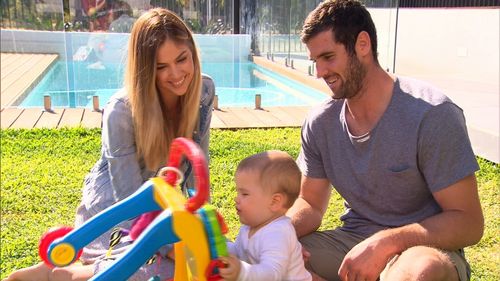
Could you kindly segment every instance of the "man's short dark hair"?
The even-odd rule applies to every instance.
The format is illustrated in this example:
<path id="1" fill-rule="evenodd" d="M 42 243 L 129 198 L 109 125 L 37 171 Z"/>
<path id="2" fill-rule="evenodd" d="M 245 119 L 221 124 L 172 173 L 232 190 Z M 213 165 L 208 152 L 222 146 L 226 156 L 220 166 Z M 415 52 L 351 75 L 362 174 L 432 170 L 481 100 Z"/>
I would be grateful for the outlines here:
<path id="1" fill-rule="evenodd" d="M 309 14 L 304 23 L 301 34 L 301 41 L 306 44 L 311 38 L 324 31 L 331 29 L 335 36 L 334 38 L 336 42 L 343 44 L 350 55 L 355 55 L 355 43 L 360 32 L 364 31 L 368 33 L 371 41 L 371 47 L 374 59 L 378 62 L 377 43 L 377 37 L 375 25 L 370 14 L 364 5 L 360 2 L 356 0 L 328 0 L 321 3 Z"/>

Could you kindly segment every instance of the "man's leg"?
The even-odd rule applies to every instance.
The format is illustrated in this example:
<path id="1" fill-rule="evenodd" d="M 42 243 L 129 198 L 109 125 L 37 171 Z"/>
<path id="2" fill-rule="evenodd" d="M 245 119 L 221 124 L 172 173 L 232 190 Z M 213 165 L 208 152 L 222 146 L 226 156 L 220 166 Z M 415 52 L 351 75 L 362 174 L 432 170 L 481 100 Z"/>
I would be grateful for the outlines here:
<path id="1" fill-rule="evenodd" d="M 350 249 L 365 239 L 364 237 L 337 229 L 325 231 L 315 232 L 301 238 L 300 241 L 305 249 L 311 254 L 305 264 L 307 269 L 311 272 L 326 280 L 339 280 L 338 271 L 341 264 L 345 256 Z"/>
<path id="2" fill-rule="evenodd" d="M 387 281 L 396 280 L 400 281 L 409 280 L 426 280 L 430 281 L 437 280 L 456 280 L 465 281 L 469 280 L 470 274 L 469 266 L 463 255 L 463 252 L 456 251 L 452 252 L 443 251 L 434 248 L 422 246 L 417 246 L 411 248 L 396 256 L 390 261 L 380 276 L 380 281 Z"/>

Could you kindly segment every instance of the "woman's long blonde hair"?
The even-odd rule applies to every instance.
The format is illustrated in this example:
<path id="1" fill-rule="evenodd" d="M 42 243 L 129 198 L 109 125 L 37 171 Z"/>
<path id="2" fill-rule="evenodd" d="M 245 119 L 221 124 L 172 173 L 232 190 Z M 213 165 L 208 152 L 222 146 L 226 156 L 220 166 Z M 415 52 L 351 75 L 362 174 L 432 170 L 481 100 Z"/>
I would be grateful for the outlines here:
<path id="1" fill-rule="evenodd" d="M 177 137 L 184 137 L 191 138 L 197 122 L 202 83 L 200 62 L 195 43 L 191 32 L 184 22 L 175 14 L 167 9 L 155 8 L 147 12 L 137 19 L 131 31 L 128 52 L 128 60 L 125 75 L 125 85 L 129 98 L 134 125 L 136 146 L 138 157 L 142 157 L 148 169 L 155 171 L 163 165 L 165 165 L 168 158 L 168 150 L 173 139 Z M 194 65 L 194 75 L 186 94 L 180 97 L 179 122 L 177 126 L 166 115 L 162 108 L 161 99 L 156 87 L 156 50 L 167 40 L 173 40 L 176 44 L 186 44 L 191 51 Z"/>

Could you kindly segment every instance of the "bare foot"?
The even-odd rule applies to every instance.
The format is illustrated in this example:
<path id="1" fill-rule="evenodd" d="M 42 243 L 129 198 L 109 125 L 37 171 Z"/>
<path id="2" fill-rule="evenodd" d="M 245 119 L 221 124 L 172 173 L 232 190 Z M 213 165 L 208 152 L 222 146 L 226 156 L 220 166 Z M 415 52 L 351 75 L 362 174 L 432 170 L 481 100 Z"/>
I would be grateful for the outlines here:
<path id="1" fill-rule="evenodd" d="M 49 281 L 49 277 L 51 270 L 48 266 L 43 263 L 39 263 L 39 264 L 29 267 L 18 270 L 10 274 L 7 278 L 1 281 Z"/>

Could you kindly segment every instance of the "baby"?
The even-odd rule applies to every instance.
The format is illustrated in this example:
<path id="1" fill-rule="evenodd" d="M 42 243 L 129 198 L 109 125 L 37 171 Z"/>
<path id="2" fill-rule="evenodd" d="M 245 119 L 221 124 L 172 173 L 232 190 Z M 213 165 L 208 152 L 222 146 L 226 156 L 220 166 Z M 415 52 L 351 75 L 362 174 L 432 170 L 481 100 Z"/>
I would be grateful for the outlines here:
<path id="1" fill-rule="evenodd" d="M 228 242 L 229 257 L 221 258 L 228 266 L 220 270 L 220 275 L 226 280 L 294 280 L 299 281 L 312 279 L 310 273 L 305 269 L 301 245 L 298 241 L 295 230 L 289 218 L 284 215 L 299 195 L 300 187 L 301 173 L 293 158 L 285 152 L 277 151 L 268 151 L 245 158 L 238 166 L 235 176 L 237 195 L 235 200 L 237 213 L 242 224 L 238 235 L 234 243 Z"/>

